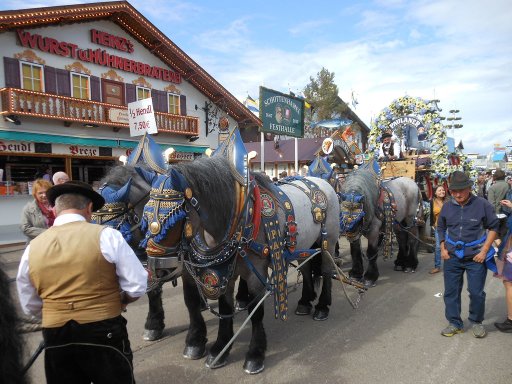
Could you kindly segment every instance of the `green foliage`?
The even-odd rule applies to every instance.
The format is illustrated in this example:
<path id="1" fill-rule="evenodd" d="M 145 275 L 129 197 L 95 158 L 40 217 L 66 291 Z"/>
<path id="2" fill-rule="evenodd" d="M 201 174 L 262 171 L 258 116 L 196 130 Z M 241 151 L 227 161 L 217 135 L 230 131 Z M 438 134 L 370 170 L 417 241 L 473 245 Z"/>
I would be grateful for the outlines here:
<path id="1" fill-rule="evenodd" d="M 447 179 L 452 172 L 459 170 L 467 173 L 472 179 L 476 179 L 477 173 L 471 160 L 460 150 L 456 148 L 454 153 L 449 153 L 447 143 L 447 132 L 441 121 L 441 117 L 439 112 L 431 102 L 418 97 L 403 96 L 395 100 L 387 107 L 382 110 L 372 122 L 369 138 L 368 149 L 368 153 L 376 154 L 378 152 L 379 142 L 382 133 L 392 131 L 389 126 L 396 118 L 407 116 L 413 116 L 421 120 L 424 126 L 427 130 L 427 139 L 430 143 L 430 147 L 432 164 L 432 175 L 439 183 Z M 450 156 L 457 156 L 459 159 L 459 164 L 450 164 Z M 403 132 L 392 132 L 400 138 Z"/>
<path id="2" fill-rule="evenodd" d="M 323 68 L 319 73 L 318 71 L 316 78 L 310 77 L 310 82 L 305 88 L 303 92 L 306 99 L 312 106 L 312 114 L 307 114 L 306 119 L 307 122 L 331 119 L 345 116 L 347 112 L 348 108 L 347 104 L 338 96 L 339 90 L 334 81 L 335 73 L 330 73 L 327 69 Z"/>

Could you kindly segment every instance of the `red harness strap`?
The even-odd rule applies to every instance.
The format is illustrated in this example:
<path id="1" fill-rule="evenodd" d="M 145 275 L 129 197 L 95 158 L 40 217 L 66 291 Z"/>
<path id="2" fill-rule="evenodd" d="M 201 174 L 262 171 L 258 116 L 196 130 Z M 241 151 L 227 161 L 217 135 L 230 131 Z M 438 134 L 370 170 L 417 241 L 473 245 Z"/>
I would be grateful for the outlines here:
<path id="1" fill-rule="evenodd" d="M 253 210 L 253 239 L 256 239 L 259 233 L 260 226 L 261 220 L 261 199 L 259 186 L 257 184 L 254 186 L 253 197 L 254 201 Z"/>

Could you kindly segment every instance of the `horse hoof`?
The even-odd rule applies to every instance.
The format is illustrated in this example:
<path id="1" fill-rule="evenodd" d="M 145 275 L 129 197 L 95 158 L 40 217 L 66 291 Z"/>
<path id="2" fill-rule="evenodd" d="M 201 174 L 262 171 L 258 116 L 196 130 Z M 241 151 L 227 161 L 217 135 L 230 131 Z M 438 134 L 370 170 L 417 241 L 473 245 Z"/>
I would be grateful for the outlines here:
<path id="1" fill-rule="evenodd" d="M 163 330 L 151 330 L 145 329 L 143 335 L 143 340 L 146 341 L 155 341 L 161 338 L 163 334 Z"/>
<path id="2" fill-rule="evenodd" d="M 186 346 L 183 352 L 183 357 L 187 359 L 193 360 L 197 360 L 200 359 L 205 356 L 206 352 L 206 349 L 204 345 L 202 346 Z"/>
<path id="3" fill-rule="evenodd" d="M 227 355 L 225 354 L 221 357 L 218 360 L 213 366 L 213 363 L 217 356 L 214 356 L 210 354 L 207 358 L 205 364 L 207 368 L 214 369 L 220 368 L 226 365 L 227 363 Z"/>
<path id="4" fill-rule="evenodd" d="M 236 302 L 235 309 L 238 311 L 242 311 L 247 310 L 249 302 L 244 300 L 237 300 Z"/>
<path id="5" fill-rule="evenodd" d="M 320 310 L 316 309 L 313 315 L 313 320 L 318 321 L 324 321 L 328 319 L 329 311 L 330 310 Z"/>
<path id="6" fill-rule="evenodd" d="M 376 281 L 371 280 L 367 279 L 365 279 L 364 282 L 363 281 L 365 287 L 368 288 L 375 287 L 376 285 Z"/>
<path id="7" fill-rule="evenodd" d="M 313 307 L 301 304 L 298 304 L 295 314 L 300 316 L 309 315 L 311 314 L 312 308 Z"/>
<path id="8" fill-rule="evenodd" d="M 243 368 L 245 372 L 252 375 L 260 373 L 264 370 L 264 365 L 263 361 L 247 360 L 244 364 Z"/>

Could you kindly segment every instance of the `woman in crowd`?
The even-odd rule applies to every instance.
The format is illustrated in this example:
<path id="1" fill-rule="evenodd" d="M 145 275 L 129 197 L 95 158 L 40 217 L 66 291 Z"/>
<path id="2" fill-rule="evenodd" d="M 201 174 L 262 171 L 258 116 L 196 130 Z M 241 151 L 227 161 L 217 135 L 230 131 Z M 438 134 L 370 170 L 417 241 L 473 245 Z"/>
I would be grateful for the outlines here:
<path id="1" fill-rule="evenodd" d="M 507 318 L 503 323 L 496 322 L 494 324 L 499 331 L 508 333 L 512 333 L 512 215 L 509 215 L 507 222 L 508 232 L 504 238 L 499 253 L 499 262 L 497 262 L 498 270 L 498 275 L 503 281 L 505 289 L 505 296 L 507 308 Z M 512 201 L 508 200 L 502 200 L 500 204 L 512 209 Z"/>
<path id="2" fill-rule="evenodd" d="M 440 213 L 441 209 L 447 198 L 445 189 L 442 185 L 438 185 L 435 189 L 434 197 L 430 200 L 430 223 L 433 228 L 435 236 L 434 267 L 429 273 L 431 274 L 435 274 L 441 271 L 441 251 L 440 246 L 439 237 L 435 229 L 437 226 L 437 220 Z"/>
<path id="3" fill-rule="evenodd" d="M 23 209 L 21 221 L 21 230 L 27 237 L 29 241 L 37 236 L 53 225 L 55 217 L 52 207 L 50 206 L 46 196 L 46 191 L 52 186 L 51 182 L 42 179 L 38 179 L 34 181 L 32 189 L 32 195 L 34 196 L 34 200 L 27 203 Z"/>

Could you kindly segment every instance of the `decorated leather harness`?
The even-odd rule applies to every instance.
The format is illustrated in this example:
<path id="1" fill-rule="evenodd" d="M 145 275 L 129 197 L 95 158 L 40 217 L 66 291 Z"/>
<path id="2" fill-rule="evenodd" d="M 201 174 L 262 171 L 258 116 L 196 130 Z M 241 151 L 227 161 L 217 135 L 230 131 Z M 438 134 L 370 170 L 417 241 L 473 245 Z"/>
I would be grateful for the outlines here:
<path id="1" fill-rule="evenodd" d="M 293 207 L 288 197 L 278 186 L 269 184 L 268 189 L 258 185 L 254 179 L 250 180 L 246 189 L 235 182 L 236 200 L 231 216 L 231 220 L 223 240 L 213 248 L 209 247 L 199 234 L 193 235 L 189 214 L 192 208 L 205 220 L 204 214 L 200 208 L 200 203 L 194 196 L 184 177 L 173 169 L 173 175 L 159 176 L 161 181 L 158 187 L 151 189 L 149 203 L 145 206 L 142 229 L 147 231 L 146 237 L 141 244 L 152 256 L 147 259 L 156 259 L 152 266 L 162 266 L 163 259 L 178 259 L 180 264 L 184 265 L 200 289 L 200 293 L 209 299 L 216 299 L 225 292 L 229 281 L 234 275 L 238 255 L 266 288 L 274 293 L 275 316 L 284 320 L 287 316 L 287 263 L 293 260 L 306 258 L 319 251 L 315 249 L 296 250 L 298 232 Z M 304 187 L 295 184 L 290 184 L 300 189 L 310 197 L 314 220 L 322 225 L 322 248 L 327 248 L 325 221 L 327 202 L 325 194 L 311 181 L 303 178 Z M 262 257 L 270 257 L 272 271 L 269 281 L 258 272 L 248 257 L 248 250 Z M 180 241 L 172 246 L 162 246 L 159 242 L 165 238 L 169 230 L 183 219 L 184 223 Z M 285 233 L 281 234 L 277 206 L 283 209 L 286 218 Z M 264 230 L 265 243 L 256 242 L 261 226 Z"/>

